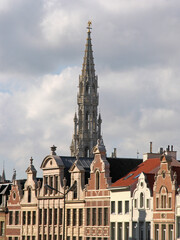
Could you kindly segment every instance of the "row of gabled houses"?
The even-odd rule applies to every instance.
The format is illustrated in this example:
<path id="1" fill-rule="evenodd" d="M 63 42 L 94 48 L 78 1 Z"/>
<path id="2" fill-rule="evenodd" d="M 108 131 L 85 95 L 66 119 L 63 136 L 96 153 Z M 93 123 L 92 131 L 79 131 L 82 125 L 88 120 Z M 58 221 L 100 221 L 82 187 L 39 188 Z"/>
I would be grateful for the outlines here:
<path id="1" fill-rule="evenodd" d="M 51 154 L 44 158 L 41 165 L 43 173 L 43 178 L 36 177 L 37 172 L 33 164 L 33 160 L 31 157 L 29 166 L 26 171 L 27 175 L 27 179 L 19 180 L 14 178 L 12 183 L 0 183 L 0 239 L 15 240 L 99 240 L 123 240 L 134 239 L 141 240 L 160 239 L 165 240 L 180 239 L 180 190 L 179 186 L 180 182 L 180 164 L 176 159 L 176 153 L 172 147 L 155 154 L 150 149 L 150 153 L 144 155 L 143 159 L 133 159 L 111 158 L 106 158 L 106 149 L 101 139 L 93 149 L 94 158 L 64 157 L 56 155 L 56 147 L 51 147 Z"/>

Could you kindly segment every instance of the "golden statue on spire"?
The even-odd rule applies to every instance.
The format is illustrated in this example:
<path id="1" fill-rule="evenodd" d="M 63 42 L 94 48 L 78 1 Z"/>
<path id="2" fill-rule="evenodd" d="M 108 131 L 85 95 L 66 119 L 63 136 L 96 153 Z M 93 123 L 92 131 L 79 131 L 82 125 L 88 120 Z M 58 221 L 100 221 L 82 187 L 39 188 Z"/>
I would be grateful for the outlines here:
<path id="1" fill-rule="evenodd" d="M 91 28 L 92 22 L 90 21 L 88 21 L 88 27 L 87 28 L 90 33 L 90 29 L 93 29 Z"/>

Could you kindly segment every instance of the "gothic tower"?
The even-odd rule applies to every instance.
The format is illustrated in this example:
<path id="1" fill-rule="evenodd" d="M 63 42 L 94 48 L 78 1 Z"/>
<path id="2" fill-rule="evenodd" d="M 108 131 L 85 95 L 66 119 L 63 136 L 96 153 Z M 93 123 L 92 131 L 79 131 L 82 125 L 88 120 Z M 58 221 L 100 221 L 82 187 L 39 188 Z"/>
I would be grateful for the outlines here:
<path id="1" fill-rule="evenodd" d="M 98 85 L 98 78 L 95 74 L 94 60 L 93 55 L 91 40 L 91 22 L 88 22 L 87 33 L 87 42 L 86 42 L 84 58 L 82 69 L 82 75 L 79 76 L 79 91 L 77 96 L 78 110 L 78 117 L 75 112 L 74 121 L 74 132 L 72 142 L 70 148 L 71 152 L 71 156 L 76 156 L 77 154 L 81 157 L 92 157 L 93 155 L 92 149 L 97 144 L 97 139 L 101 139 L 101 125 L 102 121 L 101 119 L 101 115 L 98 116 L 98 106 L 99 96 L 97 91 Z"/>

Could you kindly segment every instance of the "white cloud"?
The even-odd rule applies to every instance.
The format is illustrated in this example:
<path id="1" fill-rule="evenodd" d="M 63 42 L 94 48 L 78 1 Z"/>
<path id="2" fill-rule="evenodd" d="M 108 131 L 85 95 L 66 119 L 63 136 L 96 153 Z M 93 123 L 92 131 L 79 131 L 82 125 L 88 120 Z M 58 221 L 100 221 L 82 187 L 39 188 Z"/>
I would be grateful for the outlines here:
<path id="1" fill-rule="evenodd" d="M 116 1 L 112 2 L 99 0 L 87 2 L 82 1 L 34 0 L 30 1 L 18 0 L 1 0 L 0 5 L 0 118 L 0 153 L 1 159 L 6 161 L 6 168 L 10 177 L 13 167 L 18 168 L 17 172 L 18 176 L 23 176 L 31 156 L 35 158 L 34 163 L 38 170 L 42 160 L 49 151 L 49 147 L 53 144 L 58 146 L 58 154 L 69 155 L 69 147 L 73 131 L 73 117 L 76 106 L 77 85 L 83 59 L 86 37 L 86 25 L 89 19 L 93 21 L 92 39 L 95 61 L 99 82 L 100 107 L 103 120 L 102 130 L 108 154 L 112 151 L 113 147 L 118 147 L 118 156 L 136 156 L 138 148 L 141 155 L 148 150 L 149 141 L 153 141 L 155 150 L 161 146 L 165 147 L 169 144 L 174 144 L 178 151 L 180 129 L 179 124 L 180 113 L 179 100 L 180 85 L 179 81 L 180 77 L 179 64 L 180 58 L 179 43 L 180 1 L 152 0 L 148 1 Z"/>

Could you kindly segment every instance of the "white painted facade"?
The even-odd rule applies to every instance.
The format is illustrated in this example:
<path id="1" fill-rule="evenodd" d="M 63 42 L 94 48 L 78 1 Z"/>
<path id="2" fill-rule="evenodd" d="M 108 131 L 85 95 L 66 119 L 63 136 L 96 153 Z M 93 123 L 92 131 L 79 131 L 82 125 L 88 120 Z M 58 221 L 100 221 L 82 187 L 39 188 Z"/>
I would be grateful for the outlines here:
<path id="1" fill-rule="evenodd" d="M 111 194 L 110 192 L 111 202 L 111 212 L 110 216 L 111 228 L 111 240 L 126 240 L 130 239 L 135 240 L 147 239 L 148 240 L 152 239 L 153 233 L 152 225 L 153 215 L 153 200 L 152 196 L 151 191 L 148 186 L 146 181 L 146 177 L 144 173 L 140 173 L 136 187 L 131 194 L 131 190 L 132 186 L 124 187 L 111 188 Z M 129 209 L 127 206 L 129 203 Z"/>
<path id="2" fill-rule="evenodd" d="M 132 195 L 132 234 L 133 238 L 131 239 L 148 239 L 146 240 L 152 239 L 153 233 L 153 227 L 152 229 L 153 223 L 152 225 L 153 219 L 153 198 L 150 190 L 147 184 L 146 177 L 145 173 L 141 173 L 138 179 L 137 185 Z"/>

